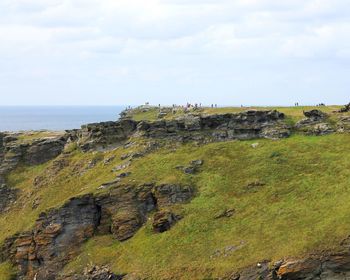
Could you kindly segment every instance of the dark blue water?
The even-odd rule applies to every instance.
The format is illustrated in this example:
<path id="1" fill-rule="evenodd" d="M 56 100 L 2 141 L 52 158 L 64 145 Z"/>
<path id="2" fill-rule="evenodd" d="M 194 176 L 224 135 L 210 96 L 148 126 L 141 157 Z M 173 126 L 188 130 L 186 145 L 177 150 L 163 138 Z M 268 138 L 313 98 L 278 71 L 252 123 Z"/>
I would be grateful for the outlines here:
<path id="1" fill-rule="evenodd" d="M 44 129 L 51 130 L 61 130 L 79 128 L 83 124 L 96 122 L 117 120 L 119 117 L 119 113 L 125 108 L 120 106 L 41 106 L 5 106 L 0 106 L 0 131 L 40 130 Z"/>

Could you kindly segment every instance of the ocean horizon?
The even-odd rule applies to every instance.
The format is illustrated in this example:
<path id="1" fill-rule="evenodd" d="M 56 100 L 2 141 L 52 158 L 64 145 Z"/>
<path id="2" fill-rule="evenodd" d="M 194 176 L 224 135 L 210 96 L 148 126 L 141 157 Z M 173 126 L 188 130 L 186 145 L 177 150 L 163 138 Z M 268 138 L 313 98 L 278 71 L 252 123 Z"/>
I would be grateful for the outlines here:
<path id="1" fill-rule="evenodd" d="M 127 106 L 0 106 L 0 131 L 9 131 L 14 132 L 32 130 L 47 130 L 60 131 L 68 129 L 77 129 L 81 127 L 81 125 L 89 123 L 118 120 L 120 114 Z"/>

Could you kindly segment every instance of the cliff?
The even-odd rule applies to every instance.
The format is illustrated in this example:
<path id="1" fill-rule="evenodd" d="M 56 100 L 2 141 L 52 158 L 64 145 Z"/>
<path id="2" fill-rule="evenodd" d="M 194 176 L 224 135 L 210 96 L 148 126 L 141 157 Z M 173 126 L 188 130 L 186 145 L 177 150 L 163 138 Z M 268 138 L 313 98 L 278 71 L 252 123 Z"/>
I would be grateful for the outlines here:
<path id="1" fill-rule="evenodd" d="M 350 213 L 348 209 L 348 159 L 343 156 L 349 148 L 348 119 L 347 113 L 334 113 L 331 108 L 324 108 L 328 113 L 312 108 L 304 112 L 299 109 L 297 118 L 294 111 L 287 108 L 284 113 L 276 110 L 252 110 L 228 112 L 192 112 L 183 114 L 170 112 L 144 121 L 136 112 L 127 112 L 120 121 L 84 125 L 81 129 L 59 133 L 0 133 L 0 225 L 1 229 L 0 270 L 4 279 L 96 279 L 283 279 L 347 279 L 350 274 L 350 252 L 346 219 Z"/>

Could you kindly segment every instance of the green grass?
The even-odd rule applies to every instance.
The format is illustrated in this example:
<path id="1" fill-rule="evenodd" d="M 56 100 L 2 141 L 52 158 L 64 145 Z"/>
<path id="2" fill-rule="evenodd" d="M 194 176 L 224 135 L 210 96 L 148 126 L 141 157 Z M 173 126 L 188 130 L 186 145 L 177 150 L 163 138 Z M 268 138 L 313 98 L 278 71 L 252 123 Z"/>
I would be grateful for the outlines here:
<path id="1" fill-rule="evenodd" d="M 277 260 L 287 256 L 299 256 L 319 250 L 335 248 L 350 232 L 350 226 L 347 221 L 350 217 L 350 158 L 343 156 L 350 147 L 350 135 L 332 135 L 324 137 L 311 137 L 297 136 L 278 141 L 265 140 L 208 144 L 199 148 L 189 145 L 180 148 L 175 152 L 164 151 L 150 156 L 136 163 L 131 169 L 135 177 L 142 181 L 173 181 L 194 182 L 199 190 L 198 196 L 189 204 L 183 206 L 184 219 L 168 232 L 161 234 L 154 234 L 151 229 L 151 222 L 147 223 L 133 238 L 123 243 L 116 241 L 110 236 L 101 236 L 94 238 L 87 243 L 83 252 L 67 269 L 83 268 L 86 263 L 110 264 L 116 272 L 137 272 L 155 279 L 174 277 L 178 279 L 199 279 L 218 276 L 265 259 Z M 179 164 L 186 164 L 191 160 L 200 158 L 206 162 L 198 175 L 186 176 L 173 168 Z M 221 255 L 215 258 L 210 258 L 216 250 L 222 250 L 228 246 L 239 246 L 242 242 L 243 246 L 227 256 Z M 214 215 L 227 208 L 236 208 L 236 214 L 231 218 L 215 220 Z M 267 185 L 252 192 L 247 190 L 246 185 L 257 180 L 263 182 Z M 253 142 L 261 143 L 257 149 L 250 147 Z"/>
<path id="2" fill-rule="evenodd" d="M 18 138 L 17 142 L 22 143 L 30 143 L 35 140 L 41 138 L 50 138 L 62 136 L 65 133 L 61 131 L 29 131 L 31 132 L 27 132 L 19 133 L 17 137 Z"/>
<path id="3" fill-rule="evenodd" d="M 15 279 L 14 270 L 12 266 L 9 262 L 5 262 L 0 264 L 0 280 L 13 280 Z"/>

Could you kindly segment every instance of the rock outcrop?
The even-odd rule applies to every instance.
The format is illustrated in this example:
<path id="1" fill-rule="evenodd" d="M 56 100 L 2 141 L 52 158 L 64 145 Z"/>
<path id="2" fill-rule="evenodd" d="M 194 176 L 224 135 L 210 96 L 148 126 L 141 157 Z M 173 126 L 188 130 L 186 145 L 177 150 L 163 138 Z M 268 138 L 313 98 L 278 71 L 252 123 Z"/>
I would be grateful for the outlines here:
<path id="1" fill-rule="evenodd" d="M 341 116 L 340 115 L 339 120 L 337 123 L 337 131 L 341 133 L 348 132 L 346 133 L 350 132 L 350 117 L 348 116 Z"/>
<path id="2" fill-rule="evenodd" d="M 97 233 L 102 234 L 112 234 L 116 239 L 123 241 L 132 237 L 142 226 L 147 220 L 147 215 L 152 211 L 172 204 L 188 202 L 194 194 L 193 188 L 176 185 L 165 185 L 157 186 L 153 184 L 146 184 L 139 186 L 117 185 L 111 187 L 109 192 L 98 196 L 90 195 L 85 195 L 81 197 L 73 198 L 59 209 L 53 209 L 41 214 L 35 224 L 33 230 L 17 234 L 6 240 L 0 249 L 0 261 L 9 260 L 19 268 L 18 279 L 25 279 L 54 280 L 63 267 L 79 253 L 79 249 L 82 243 Z M 174 215 L 174 221 L 178 218 Z M 163 226 L 169 229 L 168 225 Z"/>
<path id="3" fill-rule="evenodd" d="M 137 125 L 136 121 L 125 119 L 121 119 L 123 120 L 112 122 L 114 121 L 107 122 L 87 124 L 82 126 L 80 130 L 74 131 L 74 135 L 73 139 L 77 136 L 79 146 L 85 151 L 92 149 L 99 148 L 105 148 L 105 147 L 117 145 L 128 139 L 135 130 Z"/>
<path id="4" fill-rule="evenodd" d="M 295 126 L 297 130 L 302 132 L 308 135 L 315 135 L 319 136 L 329 134 L 334 132 L 335 131 L 327 121 L 328 115 L 323 112 L 319 110 L 312 110 L 308 111 L 305 111 L 304 114 L 306 118 L 299 121 Z"/>
<path id="5" fill-rule="evenodd" d="M 10 206 L 16 200 L 18 191 L 17 189 L 9 188 L 6 184 L 2 184 L 1 186 L 0 184 L 0 213 L 5 212 L 9 205 Z"/>
<path id="6" fill-rule="evenodd" d="M 268 280 L 344 280 L 349 279 L 350 275 L 350 255 L 349 248 L 342 248 L 345 249 L 335 253 L 326 253 L 311 255 L 308 257 L 301 259 L 294 259 L 282 260 L 275 263 L 271 263 L 268 261 L 263 261 L 253 266 L 245 268 L 238 272 L 235 272 L 228 276 L 223 278 L 227 280 L 256 280 L 254 279 Z"/>
<path id="7" fill-rule="evenodd" d="M 59 138 L 51 139 L 40 139 L 36 140 L 32 143 L 30 145 L 26 146 L 23 155 L 23 159 L 25 164 L 32 165 L 36 165 L 44 163 L 56 157 L 61 154 L 63 150 L 67 140 L 63 137 Z"/>
<path id="8" fill-rule="evenodd" d="M 284 114 L 274 110 L 270 111 L 254 111 L 253 110 L 234 114 L 223 114 L 203 116 L 199 115 L 189 115 L 173 120 L 161 120 L 152 122 L 144 121 L 139 122 L 128 119 L 124 119 L 114 122 L 107 122 L 91 124 L 83 126 L 80 130 L 70 132 L 72 139 L 78 139 L 79 146 L 85 151 L 92 149 L 100 149 L 123 144 L 126 140 L 132 136 L 141 136 L 149 138 L 171 139 L 177 141 L 199 141 L 203 142 L 220 141 L 235 139 L 276 138 L 288 137 L 290 134 L 290 128 L 283 122 L 284 118 Z"/>
<path id="9" fill-rule="evenodd" d="M 341 113 L 349 112 L 350 110 L 350 103 L 349 103 L 345 105 L 343 105 L 345 106 L 341 108 L 338 112 Z"/>
<path id="10" fill-rule="evenodd" d="M 202 116 L 187 116 L 174 120 L 163 120 L 150 123 L 144 122 L 139 123 L 137 128 L 140 133 L 147 137 L 156 138 L 172 138 L 183 141 L 189 140 L 202 141 L 215 141 L 235 139 L 273 138 L 281 138 L 289 136 L 290 133 L 288 127 L 282 122 L 284 118 L 284 114 L 274 111 L 247 111 L 243 113 Z"/>
<path id="11" fill-rule="evenodd" d="M 93 267 L 86 268 L 83 273 L 79 275 L 77 274 L 71 275 L 67 275 L 60 277 L 59 276 L 59 280 L 121 280 L 124 278 L 125 274 L 121 275 L 117 275 L 110 270 L 108 266 L 101 266 L 103 267 L 97 266 L 91 266 Z"/>
<path id="12" fill-rule="evenodd" d="M 15 238 L 8 239 L 5 243 L 6 250 L 1 250 L 9 255 L 4 257 L 9 259 L 19 268 L 19 279 L 41 279 L 52 280 L 56 279 L 57 274 L 68 261 L 77 253 L 79 248 L 82 243 L 93 235 L 99 224 L 101 213 L 100 209 L 91 195 L 87 195 L 79 198 L 73 198 L 62 207 L 58 209 L 54 209 L 40 215 L 32 231 L 18 234 Z"/>
<path id="13" fill-rule="evenodd" d="M 181 219 L 181 216 L 175 214 L 169 211 L 160 211 L 154 214 L 153 221 L 152 225 L 153 229 L 154 232 L 161 233 L 169 230 L 177 221 Z"/>
<path id="14" fill-rule="evenodd" d="M 9 136 L 5 136 L 2 133 L 2 137 L 0 134 L 0 183 L 4 183 L 6 175 L 17 167 L 19 163 L 23 163 L 29 165 L 36 165 L 44 163 L 56 157 L 61 154 L 63 150 L 66 143 L 66 137 L 61 137 L 46 139 L 37 139 L 30 143 L 19 143 L 15 141 L 9 141 Z"/>

